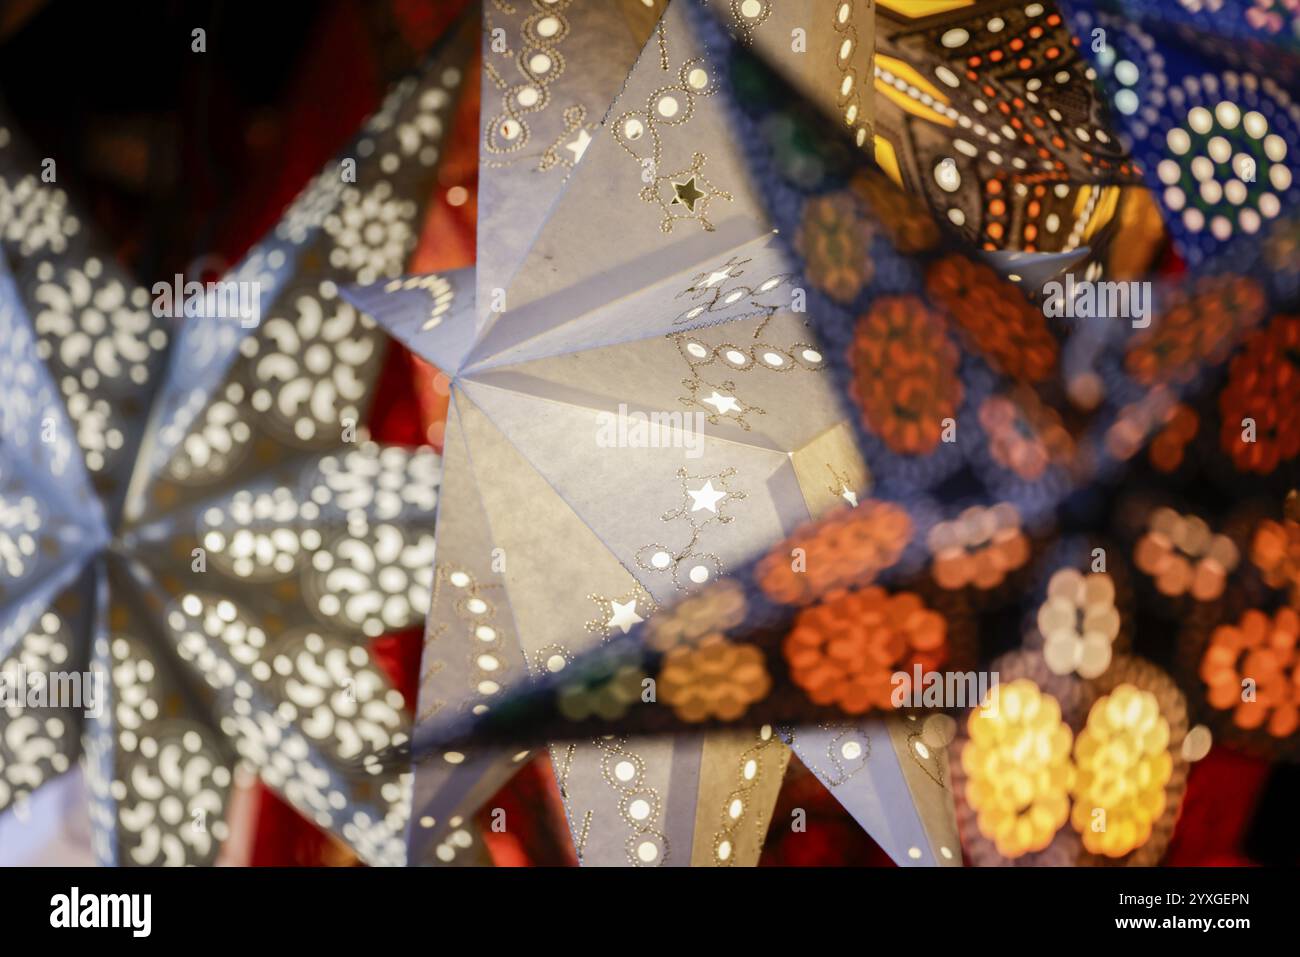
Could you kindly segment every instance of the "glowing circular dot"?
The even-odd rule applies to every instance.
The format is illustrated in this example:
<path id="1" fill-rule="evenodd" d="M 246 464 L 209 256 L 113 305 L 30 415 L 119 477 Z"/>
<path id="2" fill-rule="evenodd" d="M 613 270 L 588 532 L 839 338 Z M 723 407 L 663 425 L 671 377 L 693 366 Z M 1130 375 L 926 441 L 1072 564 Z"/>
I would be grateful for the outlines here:
<path id="1" fill-rule="evenodd" d="M 709 576 L 709 571 L 707 567 L 703 565 L 696 565 L 689 570 L 689 577 L 692 582 L 696 584 L 701 584 L 708 580 Z"/>
<path id="2" fill-rule="evenodd" d="M 1114 66 L 1114 73 L 1115 77 L 1118 81 L 1126 86 L 1131 86 L 1136 83 L 1139 78 L 1139 71 L 1135 64 L 1127 60 L 1121 60 Z"/>
<path id="3" fill-rule="evenodd" d="M 640 861 L 644 863 L 652 863 L 658 858 L 659 854 L 658 848 L 652 843 L 647 841 L 640 844 L 637 849 L 637 855 Z"/>
<path id="4" fill-rule="evenodd" d="M 955 192 L 961 186 L 961 177 L 955 162 L 950 159 L 945 159 L 935 166 L 933 175 L 940 188 L 947 192 Z"/>
<path id="5" fill-rule="evenodd" d="M 448 751 L 443 754 L 443 757 L 446 762 L 453 765 L 458 765 L 464 762 L 465 756 L 463 753 L 454 751 Z"/>
<path id="6" fill-rule="evenodd" d="M 1289 189 L 1292 183 L 1292 173 L 1288 167 L 1281 165 L 1274 165 L 1269 172 L 1269 180 L 1273 187 L 1278 190 L 1283 192 Z"/>
<path id="7" fill-rule="evenodd" d="M 551 15 L 538 21 L 536 25 L 536 31 L 540 36 L 548 38 L 555 36 L 559 32 L 560 26 L 560 21 Z"/>
<path id="8" fill-rule="evenodd" d="M 620 781 L 625 783 L 632 780 L 636 774 L 636 768 L 630 761 L 621 761 L 614 767 L 614 775 Z"/>
<path id="9" fill-rule="evenodd" d="M 629 805 L 628 810 L 629 816 L 638 821 L 643 821 L 649 817 L 651 809 L 649 803 L 643 799 L 636 799 Z"/>
<path id="10" fill-rule="evenodd" d="M 742 774 L 745 780 L 753 780 L 757 773 L 757 762 L 751 758 L 745 764 L 742 770 Z"/>
<path id="11" fill-rule="evenodd" d="M 673 117 L 679 112 L 680 106 L 676 98 L 669 95 L 660 98 L 657 104 L 657 110 L 662 117 L 669 118 Z"/>
<path id="12" fill-rule="evenodd" d="M 1215 108 L 1215 116 L 1221 126 L 1226 129 L 1230 130 L 1235 128 L 1241 120 L 1241 111 L 1234 103 L 1227 101 L 1221 101 Z"/>
<path id="13" fill-rule="evenodd" d="M 1160 162 L 1157 167 L 1157 175 L 1161 182 L 1167 185 L 1171 185 L 1177 183 L 1181 177 L 1181 167 L 1173 160 L 1165 159 Z"/>
<path id="14" fill-rule="evenodd" d="M 1198 106 L 1193 108 L 1188 115 L 1188 123 L 1195 132 L 1202 134 L 1208 133 L 1213 123 L 1213 119 L 1209 111 L 1203 107 Z"/>
<path id="15" fill-rule="evenodd" d="M 763 11 L 762 4 L 757 0 L 744 0 L 740 8 L 742 16 L 751 19 L 759 17 Z"/>
<path id="16" fill-rule="evenodd" d="M 822 355 L 814 349 L 804 349 L 801 353 L 801 357 L 806 361 L 812 363 L 817 363 L 822 361 Z"/>
<path id="17" fill-rule="evenodd" d="M 744 809 L 743 801 L 739 798 L 734 798 L 730 803 L 728 809 L 728 814 L 730 818 L 734 820 L 740 818 Z"/>
<path id="18" fill-rule="evenodd" d="M 1280 136 L 1276 134 L 1269 134 L 1264 140 L 1264 150 L 1269 159 L 1275 162 L 1281 162 L 1285 157 L 1287 153 L 1287 145 L 1284 139 Z"/>
<path id="19" fill-rule="evenodd" d="M 644 132 L 644 124 L 638 119 L 633 118 L 626 121 L 623 128 L 623 132 L 626 138 L 630 140 L 635 140 L 640 138 Z"/>
<path id="20" fill-rule="evenodd" d="M 549 657 L 546 662 L 546 667 L 549 672 L 556 673 L 564 669 L 566 665 L 566 660 L 562 655 L 554 654 Z"/>
<path id="21" fill-rule="evenodd" d="M 1198 232 L 1202 230 L 1204 226 L 1204 217 L 1200 210 L 1193 208 L 1189 208 L 1183 211 L 1183 221 L 1186 228 L 1193 232 Z"/>
<path id="22" fill-rule="evenodd" d="M 1212 736 L 1210 730 L 1204 725 L 1197 725 L 1188 730 L 1183 742 L 1182 751 L 1184 759 L 1190 762 L 1196 762 L 1202 759 L 1209 753 L 1212 743 Z"/>
<path id="23" fill-rule="evenodd" d="M 745 363 L 747 357 L 741 352 L 735 349 L 726 351 L 725 358 L 732 363 L 739 365 Z"/>
<path id="24" fill-rule="evenodd" d="M 862 756 L 862 748 L 860 743 L 856 741 L 848 741 L 843 744 L 840 750 L 842 757 L 848 760 L 855 760 Z"/>
<path id="25" fill-rule="evenodd" d="M 536 87 L 529 86 L 520 89 L 516 96 L 517 100 L 522 106 L 529 107 L 534 106 L 540 99 L 540 94 Z"/>
<path id="26" fill-rule="evenodd" d="M 941 43 L 946 47 L 950 49 L 954 49 L 963 45 L 968 41 L 970 36 L 968 31 L 962 28 L 953 28 L 944 33 L 941 38 Z"/>
<path id="27" fill-rule="evenodd" d="M 1232 155 L 1232 149 L 1227 139 L 1221 136 L 1215 136 L 1210 139 L 1207 145 L 1207 151 L 1210 157 L 1217 163 L 1227 163 Z"/>
<path id="28" fill-rule="evenodd" d="M 1131 115 L 1137 112 L 1139 105 L 1139 100 L 1136 94 L 1130 89 L 1122 89 L 1115 96 L 1115 104 L 1117 109 L 1122 113 L 1126 115 Z"/>
<path id="29" fill-rule="evenodd" d="M 701 68 L 695 68 L 690 71 L 687 78 L 689 85 L 694 89 L 701 90 L 708 86 L 709 78 L 707 71 Z"/>
<path id="30" fill-rule="evenodd" d="M 532 72 L 536 74 L 543 74 L 548 72 L 552 67 L 553 63 L 550 57 L 543 53 L 536 53 L 529 60 L 529 66 Z"/>
<path id="31" fill-rule="evenodd" d="M 668 567 L 671 562 L 671 557 L 667 551 L 658 551 L 651 557 L 651 565 L 657 569 L 664 569 Z"/>
<path id="32" fill-rule="evenodd" d="M 1245 114 L 1243 121 L 1243 126 L 1246 131 L 1252 138 L 1259 139 L 1264 137 L 1268 130 L 1268 121 L 1260 112 L 1252 111 Z"/>
<path id="33" fill-rule="evenodd" d="M 695 342 L 690 342 L 686 347 L 689 354 L 697 358 L 702 358 L 708 355 L 708 350 L 702 345 Z"/>
<path id="34" fill-rule="evenodd" d="M 907 853 L 910 859 L 914 860 L 918 860 L 921 858 L 922 854 L 921 850 L 916 847 L 910 847 Z"/>
<path id="35" fill-rule="evenodd" d="M 726 861 L 731 857 L 732 847 L 730 841 L 724 840 L 718 845 L 717 852 L 717 856 L 720 861 Z"/>

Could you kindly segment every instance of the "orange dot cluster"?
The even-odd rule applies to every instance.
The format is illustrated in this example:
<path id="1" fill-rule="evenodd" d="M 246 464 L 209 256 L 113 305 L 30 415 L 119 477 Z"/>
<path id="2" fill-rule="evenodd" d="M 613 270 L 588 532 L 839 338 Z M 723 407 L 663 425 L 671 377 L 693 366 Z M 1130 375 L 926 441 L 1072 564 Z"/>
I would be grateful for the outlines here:
<path id="1" fill-rule="evenodd" d="M 1041 311 L 1030 304 L 1021 291 L 990 267 L 960 255 L 951 255 L 935 261 L 926 272 L 926 288 L 930 298 L 947 312 L 987 358 L 1008 376 L 1031 382 L 1045 380 L 1056 364 L 1058 348 Z"/>
<path id="2" fill-rule="evenodd" d="M 858 320 L 848 355 L 853 373 L 850 394 L 862 410 L 864 424 L 897 454 L 930 454 L 940 442 L 943 419 L 955 416 L 964 394 L 958 371 L 959 355 L 955 344 L 947 337 L 943 318 L 916 296 L 884 296 L 874 302 L 870 310 Z"/>
<path id="3" fill-rule="evenodd" d="M 1024 388 L 1013 395 L 997 395 L 989 397 L 980 406 L 979 419 L 989 439 L 989 451 L 994 461 L 1028 481 L 1038 480 L 1052 463 L 1067 461 L 1074 451 L 1074 441 L 1055 412 L 1042 404 L 1030 390 Z"/>
<path id="4" fill-rule="evenodd" d="M 1270 587 L 1289 590 L 1293 603 L 1300 604 L 1300 522 L 1287 518 L 1281 522 L 1265 519 L 1257 527 L 1251 548 L 1251 560 L 1259 569 L 1264 580 Z"/>
<path id="5" fill-rule="evenodd" d="M 846 191 L 816 197 L 806 204 L 796 239 L 796 247 L 806 262 L 806 270 L 809 280 L 834 300 L 844 303 L 851 302 L 874 275 L 874 266 L 867 253 L 872 232 L 860 210 L 858 200 Z"/>
<path id="6" fill-rule="evenodd" d="M 854 178 L 850 189 L 867 203 L 876 221 L 900 253 L 913 254 L 929 249 L 939 242 L 940 232 L 929 209 L 916 197 L 899 189 L 881 173 L 862 173 Z"/>
<path id="7" fill-rule="evenodd" d="M 703 637 L 695 646 L 677 646 L 667 653 L 661 667 L 658 684 L 660 698 L 673 708 L 678 717 L 687 722 L 701 722 L 711 717 L 726 721 L 740 718 L 750 705 L 766 696 L 772 684 L 761 651 L 753 644 L 729 642 L 720 632 Z"/>
<path id="8" fill-rule="evenodd" d="M 1149 385 L 1164 381 L 1187 382 L 1199 371 L 1203 363 L 1216 364 L 1226 359 L 1239 331 L 1255 325 L 1263 316 L 1266 306 L 1265 294 L 1259 284 L 1247 277 L 1226 275 L 1207 278 L 1198 282 L 1193 292 L 1181 298 L 1154 318 L 1150 328 L 1138 338 L 1125 358 L 1126 369 L 1140 384 Z"/>
<path id="9" fill-rule="evenodd" d="M 782 647 L 794 681 L 816 705 L 835 705 L 848 714 L 861 714 L 873 708 L 886 709 L 893 707 L 894 675 L 898 672 L 910 673 L 917 663 L 927 672 L 938 670 L 948 657 L 945 617 L 925 607 L 920 598 L 912 593 L 889 594 L 874 585 L 858 591 L 836 593 L 822 603 L 800 611 Z"/>
<path id="10" fill-rule="evenodd" d="M 1223 624 L 1214 630 L 1201 662 L 1200 675 L 1208 688 L 1207 701 L 1215 709 L 1232 712 L 1233 724 L 1244 730 L 1264 729 L 1275 738 L 1289 737 L 1300 728 L 1300 671 L 1297 667 L 1297 640 L 1300 635 L 1300 614 L 1289 606 L 1271 616 L 1254 609 L 1247 611 L 1237 624 Z"/>
<path id="11" fill-rule="evenodd" d="M 1236 568 L 1240 558 L 1236 545 L 1226 536 L 1214 533 L 1204 521 L 1196 516 L 1185 516 L 1167 508 L 1160 508 L 1153 511 L 1149 519 L 1147 531 L 1135 546 L 1134 561 L 1139 569 L 1152 577 L 1157 588 L 1164 595 L 1176 597 L 1188 594 L 1199 601 L 1210 601 L 1218 598 L 1223 592 L 1228 575 Z"/>
<path id="12" fill-rule="evenodd" d="M 1271 473 L 1280 462 L 1300 454 L 1300 428 L 1297 424 L 1297 411 L 1300 407 L 1300 317 L 1280 316 L 1273 319 L 1266 328 L 1254 333 L 1248 338 L 1242 351 L 1232 361 L 1227 385 L 1219 397 L 1222 418 L 1221 445 L 1239 470 L 1263 474 Z M 1254 422 L 1253 442 L 1246 438 L 1243 419 Z"/>
<path id="13" fill-rule="evenodd" d="M 773 601 L 789 605 L 808 604 L 835 589 L 869 583 L 878 572 L 896 563 L 911 538 L 913 527 L 907 512 L 893 504 L 876 500 L 866 500 L 854 509 L 840 509 L 813 523 L 806 525 L 766 554 L 756 566 L 756 579 L 763 593 Z"/>
<path id="14" fill-rule="evenodd" d="M 1012 504 L 1000 503 L 990 508 L 976 506 L 966 509 L 955 520 L 936 523 L 927 536 L 927 543 L 933 556 L 932 575 L 937 585 L 948 590 L 957 590 L 970 585 L 982 590 L 994 589 L 1004 581 L 1008 573 L 1024 565 L 1030 554 L 1030 542 L 1021 527 L 1020 515 Z"/>

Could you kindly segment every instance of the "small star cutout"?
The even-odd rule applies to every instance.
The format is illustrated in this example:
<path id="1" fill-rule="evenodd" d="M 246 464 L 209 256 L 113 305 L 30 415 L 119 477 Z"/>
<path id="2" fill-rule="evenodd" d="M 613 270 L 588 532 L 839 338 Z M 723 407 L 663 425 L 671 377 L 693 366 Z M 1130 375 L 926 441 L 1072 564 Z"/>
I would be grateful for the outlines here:
<path id="1" fill-rule="evenodd" d="M 712 272 L 701 284 L 704 287 L 709 287 L 716 286 L 730 277 L 730 270 L 724 269 Z"/>
<path id="2" fill-rule="evenodd" d="M 573 162 L 575 165 L 580 161 L 592 139 L 589 133 L 585 129 L 581 129 L 578 134 L 575 140 L 565 145 L 565 149 L 569 150 L 573 155 Z"/>
<path id="3" fill-rule="evenodd" d="M 852 506 L 856 508 L 859 504 L 857 494 L 852 490 L 846 486 L 843 486 L 840 494 L 842 498 Z"/>
<path id="4" fill-rule="evenodd" d="M 726 496 L 728 492 L 715 490 L 709 479 L 700 490 L 687 490 L 693 501 L 691 512 L 706 509 L 712 512 L 717 513 L 717 503 Z"/>
<path id="5" fill-rule="evenodd" d="M 696 188 L 696 177 L 692 177 L 684 183 L 673 182 L 675 197 L 670 205 L 684 204 L 691 212 L 695 211 L 696 203 L 707 194 Z"/>
<path id="6" fill-rule="evenodd" d="M 733 411 L 738 413 L 742 411 L 742 407 L 734 397 L 723 395 L 719 393 L 715 390 L 710 396 L 700 400 L 705 404 L 713 406 L 719 414 L 725 414 Z"/>
<path id="7" fill-rule="evenodd" d="M 636 601 L 633 599 L 626 602 L 611 601 L 612 615 L 606 624 L 607 628 L 619 627 L 625 635 L 636 624 L 645 620 L 636 613 Z"/>

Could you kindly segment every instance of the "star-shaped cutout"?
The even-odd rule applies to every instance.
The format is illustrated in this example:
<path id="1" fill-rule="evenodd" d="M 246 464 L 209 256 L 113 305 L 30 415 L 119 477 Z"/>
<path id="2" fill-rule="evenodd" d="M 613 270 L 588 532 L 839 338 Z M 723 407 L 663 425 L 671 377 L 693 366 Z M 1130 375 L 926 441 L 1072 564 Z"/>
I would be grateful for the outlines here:
<path id="1" fill-rule="evenodd" d="M 712 512 L 717 512 L 717 503 L 726 496 L 727 492 L 714 489 L 711 480 L 707 480 L 704 486 L 697 490 L 687 490 L 693 501 L 691 511 L 706 509 Z"/>
<path id="2" fill-rule="evenodd" d="M 714 287 L 732 276 L 729 269 L 726 268 L 712 272 L 701 284 L 704 287 Z"/>
<path id="3" fill-rule="evenodd" d="M 645 620 L 636 613 L 636 601 L 633 599 L 626 602 L 611 601 L 612 615 L 606 624 L 607 628 L 619 627 L 625 635 L 636 624 Z"/>
<path id="4" fill-rule="evenodd" d="M 719 414 L 725 414 L 729 412 L 738 412 L 742 411 L 742 407 L 734 397 L 721 394 L 715 390 L 711 395 L 701 400 L 705 404 L 713 406 Z"/>
<path id="5" fill-rule="evenodd" d="M 675 197 L 670 205 L 684 204 L 691 212 L 695 211 L 696 203 L 707 194 L 698 189 L 696 185 L 696 177 L 692 177 L 683 183 L 673 182 Z"/>
<path id="6" fill-rule="evenodd" d="M 565 146 L 564 148 L 573 154 L 573 163 L 576 165 L 582 158 L 592 138 L 586 129 L 580 129 L 576 138 Z"/>
<path id="7" fill-rule="evenodd" d="M 853 507 L 858 507 L 858 494 L 847 486 L 843 486 L 841 490 L 841 497 Z"/>

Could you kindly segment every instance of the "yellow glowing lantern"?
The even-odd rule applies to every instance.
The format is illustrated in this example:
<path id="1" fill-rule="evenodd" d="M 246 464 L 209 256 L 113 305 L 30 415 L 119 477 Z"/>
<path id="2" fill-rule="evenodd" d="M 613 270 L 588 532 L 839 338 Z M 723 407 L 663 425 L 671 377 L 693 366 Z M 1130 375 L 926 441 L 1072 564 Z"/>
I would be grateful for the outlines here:
<path id="1" fill-rule="evenodd" d="M 991 688 L 981 708 L 975 709 L 968 720 L 969 743 L 961 752 L 962 767 L 967 777 L 966 799 L 976 814 L 979 832 L 994 843 L 999 854 L 1011 859 L 1046 848 L 1071 815 L 1069 795 L 1075 779 L 1071 759 L 1072 731 L 1063 721 L 1058 699 L 1043 693 L 1033 681 L 1023 678 Z"/>
<path id="2" fill-rule="evenodd" d="M 1173 758 L 1170 752 L 1171 729 L 1154 694 L 1125 682 L 1097 700 L 1090 709 L 1085 727 L 1079 734 L 1074 751 L 1076 774 L 1073 790 L 1075 802 L 1071 820 L 1087 851 L 1113 858 L 1121 857 L 1146 843 L 1167 805 L 1166 787 L 1173 773 Z"/>

